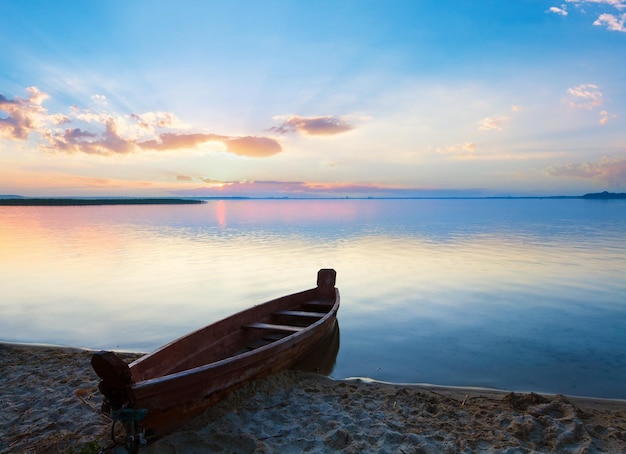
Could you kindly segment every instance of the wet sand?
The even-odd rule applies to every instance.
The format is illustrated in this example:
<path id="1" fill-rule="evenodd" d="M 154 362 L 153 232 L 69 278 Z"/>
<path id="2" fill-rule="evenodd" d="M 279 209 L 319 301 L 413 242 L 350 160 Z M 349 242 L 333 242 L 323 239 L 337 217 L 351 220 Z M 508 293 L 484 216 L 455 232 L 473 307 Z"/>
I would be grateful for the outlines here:
<path id="1" fill-rule="evenodd" d="M 389 384 L 350 380 L 338 381 L 306 372 L 286 371 L 243 387 L 179 430 L 142 448 L 140 452 L 155 453 L 232 452 L 239 453 L 289 453 L 310 452 L 379 453 L 504 452 L 508 453 L 555 452 L 587 453 L 600 452 L 615 453 L 626 452 L 626 402 L 618 401 L 502 392 L 488 390 Z M 97 378 L 89 363 L 91 353 L 80 350 L 0 344 L 0 453 L 78 452 L 82 449 L 111 446 L 111 422 L 98 412 L 102 398 L 97 390 Z"/>

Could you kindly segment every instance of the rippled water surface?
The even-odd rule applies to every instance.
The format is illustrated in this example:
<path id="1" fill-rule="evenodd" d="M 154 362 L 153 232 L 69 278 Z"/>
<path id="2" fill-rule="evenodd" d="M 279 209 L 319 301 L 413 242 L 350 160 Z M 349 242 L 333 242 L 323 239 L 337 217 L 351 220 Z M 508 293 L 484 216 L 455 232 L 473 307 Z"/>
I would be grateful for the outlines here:
<path id="1" fill-rule="evenodd" d="M 335 267 L 342 300 L 339 317 L 341 342 L 332 377 L 363 376 L 395 382 L 418 382 L 626 398 L 626 202 L 618 200 L 607 201 L 572 199 L 488 200 L 244 200 L 210 201 L 203 205 L 166 206 L 0 207 L 0 341 L 62 344 L 80 347 L 149 351 L 181 335 L 244 308 L 281 295 L 313 287 L 318 268 Z"/>

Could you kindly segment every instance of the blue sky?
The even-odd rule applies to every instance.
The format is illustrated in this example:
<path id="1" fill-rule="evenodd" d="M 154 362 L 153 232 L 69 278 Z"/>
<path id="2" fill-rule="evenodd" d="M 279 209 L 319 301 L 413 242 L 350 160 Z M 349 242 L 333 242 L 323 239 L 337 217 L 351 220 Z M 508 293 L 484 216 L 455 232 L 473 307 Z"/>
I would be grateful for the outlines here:
<path id="1" fill-rule="evenodd" d="M 623 192 L 626 185 L 626 0 L 496 1 L 206 1 L 50 1 L 3 0 L 0 21 L 0 194 L 44 195 L 371 196 L 490 195 L 572 195 L 605 190 Z"/>

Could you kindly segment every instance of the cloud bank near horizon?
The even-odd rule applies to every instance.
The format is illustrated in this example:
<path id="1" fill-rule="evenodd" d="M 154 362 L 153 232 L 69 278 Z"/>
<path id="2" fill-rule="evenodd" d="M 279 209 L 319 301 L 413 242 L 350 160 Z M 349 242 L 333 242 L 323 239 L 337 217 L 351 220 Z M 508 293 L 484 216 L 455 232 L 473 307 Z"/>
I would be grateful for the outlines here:
<path id="1" fill-rule="evenodd" d="M 562 166 L 553 166 L 546 169 L 547 174 L 554 177 L 572 177 L 582 179 L 589 179 L 601 184 L 619 187 L 626 184 L 626 158 L 617 156 L 613 157 L 602 157 L 598 162 L 587 162 L 571 164 L 567 164 Z"/>
<path id="2" fill-rule="evenodd" d="M 279 198 L 283 197 L 298 198 L 340 198 L 351 197 L 355 198 L 380 197 L 476 197 L 489 195 L 487 191 L 481 188 L 459 189 L 452 188 L 448 189 L 411 187 L 398 187 L 374 184 L 348 183 L 317 183 L 297 181 L 282 181 L 272 180 L 250 181 L 219 181 L 203 177 L 196 177 L 185 175 L 177 175 L 177 180 L 187 182 L 201 182 L 207 186 L 187 189 L 173 190 L 172 194 L 179 196 L 212 197 L 239 197 L 266 198 L 270 197 Z"/>
<path id="3" fill-rule="evenodd" d="M 0 138 L 15 141 L 26 141 L 33 137 L 38 139 L 40 149 L 45 151 L 67 153 L 82 153 L 94 155 L 114 155 L 134 153 L 142 150 L 167 151 L 196 148 L 200 145 L 210 142 L 223 143 L 225 152 L 238 156 L 260 158 L 272 156 L 284 150 L 276 138 L 261 136 L 234 136 L 222 134 L 198 132 L 188 132 L 189 128 L 171 112 L 148 112 L 140 114 L 118 115 L 71 106 L 69 114 L 51 113 L 42 105 L 49 95 L 35 87 L 27 87 L 28 97 L 24 98 L 16 96 L 11 100 L 0 93 L 0 112 L 5 112 L 6 118 L 0 118 Z M 306 135 L 335 135 L 354 129 L 351 125 L 332 116 L 310 117 L 290 116 L 280 125 L 269 130 L 281 134 L 294 132 Z M 92 100 L 100 106 L 107 106 L 107 99 L 102 95 L 93 95 Z"/>

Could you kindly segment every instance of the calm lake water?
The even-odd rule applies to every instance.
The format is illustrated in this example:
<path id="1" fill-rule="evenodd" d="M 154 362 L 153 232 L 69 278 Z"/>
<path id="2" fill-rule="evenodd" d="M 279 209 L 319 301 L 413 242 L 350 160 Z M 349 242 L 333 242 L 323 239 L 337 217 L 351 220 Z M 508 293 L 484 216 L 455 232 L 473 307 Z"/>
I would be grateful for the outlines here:
<path id="1" fill-rule="evenodd" d="M 331 377 L 365 376 L 384 381 L 428 383 L 619 398 L 626 399 L 626 200 L 538 199 L 480 200 L 242 200 L 210 201 L 203 205 L 161 206 L 0 207 L 0 341 L 61 344 L 78 347 L 148 351 L 190 331 L 249 306 L 286 294 L 314 287 L 318 268 L 335 267 L 343 304 L 339 312 L 340 348 Z"/>

